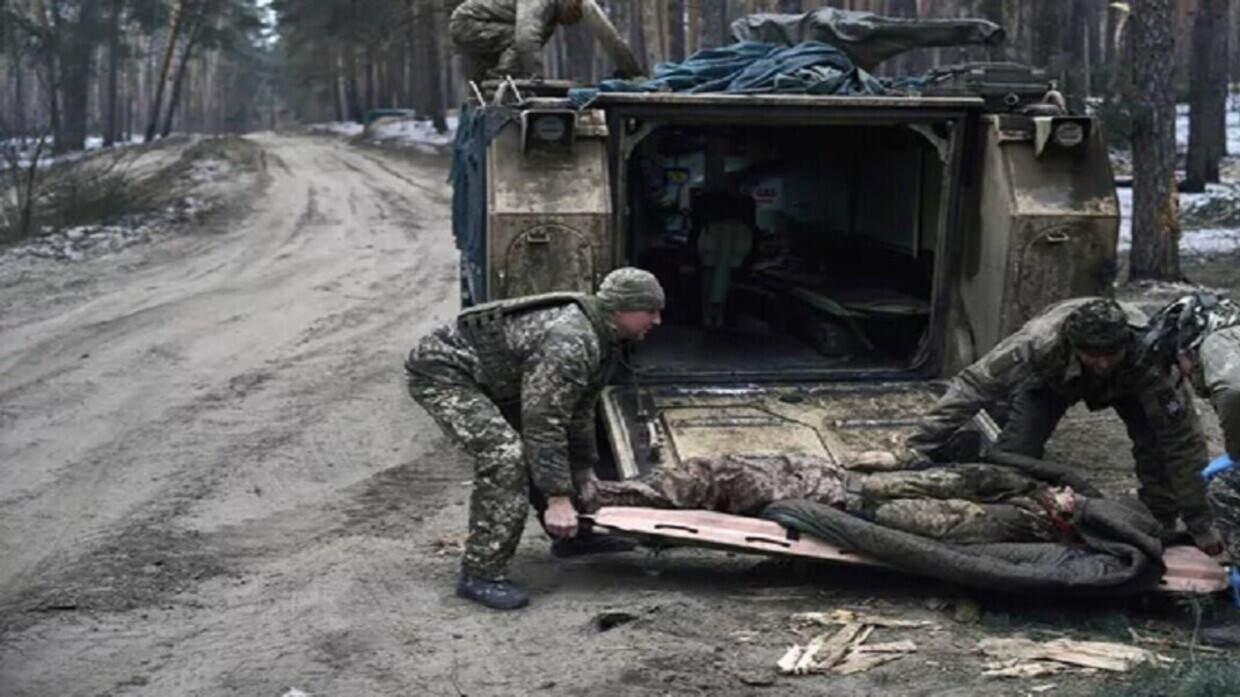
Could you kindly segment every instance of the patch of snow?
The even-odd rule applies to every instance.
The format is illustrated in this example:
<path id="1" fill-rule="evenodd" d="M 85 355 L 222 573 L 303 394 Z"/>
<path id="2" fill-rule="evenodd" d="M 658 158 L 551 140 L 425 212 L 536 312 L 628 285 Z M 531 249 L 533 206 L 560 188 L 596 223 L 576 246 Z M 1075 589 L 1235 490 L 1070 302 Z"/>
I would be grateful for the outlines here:
<path id="1" fill-rule="evenodd" d="M 360 134 L 363 130 L 363 125 L 350 121 L 344 122 L 334 122 L 313 124 L 308 127 L 308 130 L 313 133 L 318 133 L 345 136 L 352 136 Z"/>
<path id="2" fill-rule="evenodd" d="M 54 138 L 49 136 L 44 139 L 40 150 L 38 163 L 41 168 L 55 163 L 71 161 L 80 157 L 87 152 L 98 150 L 104 146 L 102 136 L 87 136 L 84 150 L 53 155 Z M 0 140 L 0 151 L 15 149 L 17 156 L 17 168 L 24 168 L 29 166 L 40 139 L 31 137 Z M 115 142 L 111 149 L 123 148 L 143 144 L 144 138 L 140 135 L 132 135 L 129 139 Z M 0 157 L 0 171 L 7 169 L 10 157 Z"/>
<path id="3" fill-rule="evenodd" d="M 164 210 L 152 213 L 128 216 L 114 225 L 85 225 L 55 230 L 45 229 L 41 235 L 25 242 L 0 251 L 0 260 L 29 257 L 70 261 L 80 261 L 119 251 L 133 245 L 170 232 L 177 226 L 191 221 L 207 209 L 204 202 L 192 196 L 186 196 L 178 199 Z"/>
<path id="4" fill-rule="evenodd" d="M 1233 107 L 1225 112 L 1225 123 L 1227 147 L 1227 152 L 1231 157 L 1240 156 L 1240 111 Z M 1189 125 L 1189 108 L 1187 104 L 1177 104 L 1175 127 L 1177 152 L 1187 152 Z"/>
<path id="5" fill-rule="evenodd" d="M 1185 256 L 1199 256 L 1231 253 L 1240 250 L 1240 228 L 1204 228 L 1183 230 L 1180 242 L 1180 253 Z M 1133 190 L 1129 188 L 1117 188 L 1117 194 L 1121 216 L 1119 238 L 1119 251 L 1126 252 L 1131 249 L 1132 233 L 1131 221 L 1133 200 Z M 1233 191 L 1232 187 L 1220 185 L 1211 187 L 1205 194 L 1181 194 L 1181 205 L 1185 207 L 1189 205 L 1198 205 L 1212 198 Z"/>
<path id="6" fill-rule="evenodd" d="M 1152 296 L 1165 301 L 1175 297 L 1200 292 L 1212 293 L 1218 295 L 1228 295 L 1228 291 L 1221 289 L 1204 285 L 1180 282 L 1142 280 L 1133 284 L 1140 288 L 1143 295 Z"/>
<path id="7" fill-rule="evenodd" d="M 458 123 L 458 117 L 447 117 L 446 121 L 448 130 L 444 133 L 439 133 L 434 129 L 430 120 L 403 119 L 380 124 L 374 129 L 374 139 L 381 142 L 390 142 L 398 145 L 417 146 L 421 145 L 430 146 L 444 146 L 452 142 Z"/>

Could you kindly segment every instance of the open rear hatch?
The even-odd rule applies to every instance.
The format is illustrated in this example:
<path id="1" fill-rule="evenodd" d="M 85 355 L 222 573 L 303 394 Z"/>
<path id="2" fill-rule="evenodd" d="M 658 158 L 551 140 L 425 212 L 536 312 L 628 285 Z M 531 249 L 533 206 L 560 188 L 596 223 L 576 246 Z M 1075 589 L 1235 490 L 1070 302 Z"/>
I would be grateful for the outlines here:
<path id="1" fill-rule="evenodd" d="M 602 397 L 603 417 L 617 477 L 628 478 L 647 472 L 653 467 L 680 462 L 686 458 L 734 454 L 810 454 L 838 463 L 845 453 L 893 448 L 916 423 L 915 417 L 929 408 L 937 395 L 933 385 L 926 382 L 874 382 L 866 383 L 695 385 L 632 385 L 607 387 Z"/>
<path id="2" fill-rule="evenodd" d="M 629 359 L 633 372 L 653 380 L 714 383 L 904 379 L 936 375 L 948 318 L 955 256 L 963 234 L 961 201 L 969 189 L 963 173 L 971 168 L 982 101 L 976 98 L 848 97 L 767 95 L 602 94 L 595 104 L 606 111 L 612 148 L 622 156 L 610 159 L 619 256 L 658 275 L 669 297 L 663 323 Z"/>

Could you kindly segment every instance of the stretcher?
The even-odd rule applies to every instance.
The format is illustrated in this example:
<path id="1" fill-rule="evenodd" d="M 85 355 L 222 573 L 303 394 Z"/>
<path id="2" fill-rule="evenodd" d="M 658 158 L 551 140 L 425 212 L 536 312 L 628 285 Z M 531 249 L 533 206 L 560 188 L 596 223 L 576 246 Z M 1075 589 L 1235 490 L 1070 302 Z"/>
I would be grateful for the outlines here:
<path id="1" fill-rule="evenodd" d="M 595 531 L 633 538 L 646 545 L 658 547 L 679 546 L 703 547 L 737 552 L 808 558 L 828 562 L 875 567 L 896 568 L 884 562 L 857 551 L 844 549 L 799 531 L 768 520 L 700 510 L 670 510 L 635 507 L 606 507 L 584 517 Z M 1226 590 L 1230 587 L 1225 568 L 1196 547 L 1180 545 L 1166 548 L 1163 559 L 1166 569 L 1157 591 L 1171 593 L 1209 594 Z"/>

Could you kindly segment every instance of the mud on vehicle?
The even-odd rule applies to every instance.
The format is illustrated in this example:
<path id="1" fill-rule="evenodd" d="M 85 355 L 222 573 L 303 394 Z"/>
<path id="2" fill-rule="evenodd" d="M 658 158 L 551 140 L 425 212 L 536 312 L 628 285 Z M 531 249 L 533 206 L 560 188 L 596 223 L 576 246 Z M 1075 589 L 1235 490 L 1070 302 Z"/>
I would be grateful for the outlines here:
<path id="1" fill-rule="evenodd" d="M 471 110 L 476 128 L 458 138 L 454 223 L 461 253 L 464 304 L 556 290 L 593 291 L 606 272 L 623 264 L 643 267 L 657 274 L 669 296 L 663 326 L 631 349 L 605 398 L 601 421 L 619 476 L 630 476 L 662 461 L 729 452 L 789 452 L 833 456 L 845 450 L 886 447 L 933 401 L 935 379 L 951 375 L 1050 303 L 1068 297 L 1111 292 L 1119 212 L 1103 135 L 1093 117 L 1071 113 L 1042 72 L 1014 63 L 979 63 L 948 67 L 916 95 L 822 96 L 773 94 L 599 93 L 583 109 L 573 105 L 559 84 L 505 82 L 477 92 Z"/>

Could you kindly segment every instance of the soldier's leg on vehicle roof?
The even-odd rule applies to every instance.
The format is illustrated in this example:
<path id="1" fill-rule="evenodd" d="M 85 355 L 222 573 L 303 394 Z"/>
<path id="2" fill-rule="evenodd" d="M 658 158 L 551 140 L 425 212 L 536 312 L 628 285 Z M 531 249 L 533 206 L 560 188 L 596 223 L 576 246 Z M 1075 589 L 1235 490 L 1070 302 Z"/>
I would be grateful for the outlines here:
<path id="1" fill-rule="evenodd" d="M 857 477 L 862 497 L 871 501 L 898 499 L 961 499 L 982 502 L 1001 501 L 1015 495 L 1026 493 L 1037 488 L 1037 483 L 1027 476 L 1008 468 L 981 464 L 964 464 L 919 470 L 873 473 Z"/>
<path id="2" fill-rule="evenodd" d="M 503 577 L 520 539 L 528 513 L 529 477 L 520 436 L 502 415 L 498 407 L 463 373 L 453 373 L 451 368 L 424 369 L 410 372 L 409 390 L 414 399 L 430 414 L 449 437 L 474 458 L 474 482 L 470 500 L 469 529 L 461 569 L 466 573 L 482 579 L 495 579 Z"/>
<path id="3" fill-rule="evenodd" d="M 524 74 L 525 70 L 519 52 L 512 46 L 510 46 L 498 56 L 496 63 L 492 69 L 490 75 L 493 78 L 501 79 L 508 76 L 517 77 L 529 77 Z"/>
<path id="4" fill-rule="evenodd" d="M 1138 498 L 1164 527 L 1169 532 L 1174 530 L 1179 516 L 1177 500 L 1164 466 L 1165 459 L 1148 421 L 1145 411 L 1137 399 L 1129 398 L 1115 404 L 1114 409 L 1125 425 L 1129 437 L 1132 442 L 1132 453 L 1138 485 Z"/>
<path id="5" fill-rule="evenodd" d="M 1032 508 L 1009 504 L 985 504 L 959 499 L 938 500 L 916 499 L 900 499 L 882 503 L 868 513 L 860 515 L 882 526 L 942 541 L 960 543 L 974 543 L 1028 541 L 1054 539 L 1054 531 L 1047 518 Z"/>
<path id="6" fill-rule="evenodd" d="M 510 24 L 491 22 L 479 22 L 459 19 L 449 22 L 449 35 L 463 59 L 466 78 L 475 81 L 486 80 L 500 62 L 501 56 L 511 49 L 514 39 L 514 27 Z"/>
<path id="7" fill-rule="evenodd" d="M 1010 398 L 1006 425 L 1001 430 L 995 449 L 1041 459 L 1044 455 L 1046 444 L 1069 406 L 1067 400 L 1046 387 L 1040 380 L 1032 379 L 1023 383 L 1016 388 Z"/>
<path id="8" fill-rule="evenodd" d="M 1207 489 L 1208 500 L 1215 516 L 1215 524 L 1223 538 L 1226 552 L 1233 563 L 1240 564 L 1240 465 L 1236 465 L 1216 475 L 1210 482 Z"/>

